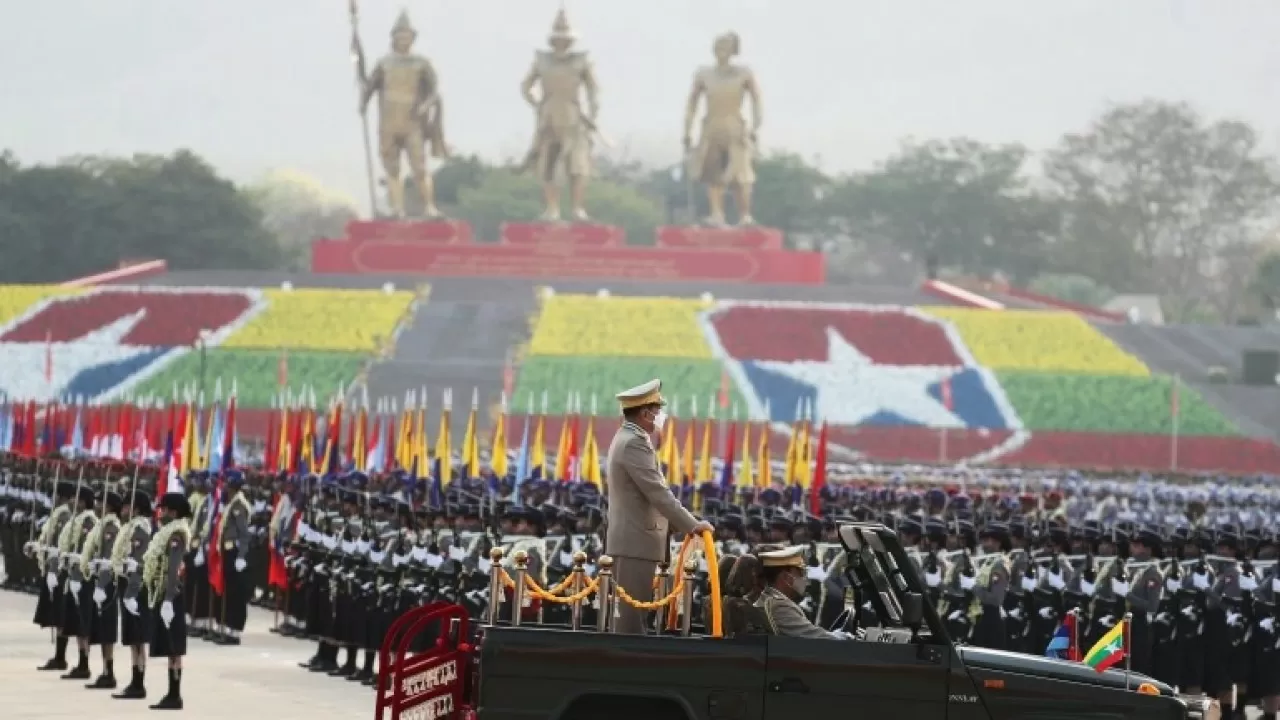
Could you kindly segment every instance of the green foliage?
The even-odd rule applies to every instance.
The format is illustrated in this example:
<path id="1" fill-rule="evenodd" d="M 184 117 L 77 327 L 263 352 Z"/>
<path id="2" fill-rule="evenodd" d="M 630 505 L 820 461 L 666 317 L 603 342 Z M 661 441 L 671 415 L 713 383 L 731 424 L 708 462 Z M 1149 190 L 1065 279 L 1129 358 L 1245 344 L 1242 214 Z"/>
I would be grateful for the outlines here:
<path id="1" fill-rule="evenodd" d="M 512 405 L 513 412 L 527 412 L 530 396 L 534 399 L 535 411 L 540 411 L 543 393 L 547 395 L 548 411 L 552 414 L 564 414 L 570 392 L 581 392 L 583 412 L 590 412 L 592 397 L 597 398 L 598 411 L 607 415 L 616 413 L 615 394 L 656 377 L 663 379 L 663 393 L 680 417 L 690 417 L 693 402 L 697 403 L 696 416 L 705 418 L 710 400 L 717 397 L 721 384 L 722 365 L 716 360 L 638 358 L 563 357 L 531 356 L 520 368 Z M 729 401 L 745 411 L 745 404 L 735 387 L 731 392 Z"/>
<path id="2" fill-rule="evenodd" d="M 171 398 L 174 386 L 204 388 L 206 399 L 212 399 L 213 390 L 220 381 L 224 392 L 229 392 L 233 381 L 236 385 L 238 405 L 247 408 L 267 408 L 279 393 L 279 353 L 274 351 L 212 349 L 206 352 L 201 375 L 201 353 L 197 350 L 185 354 L 133 389 L 134 396 Z M 367 358 L 361 354 L 330 352 L 290 352 L 287 357 L 288 381 L 287 390 L 297 395 L 307 388 L 313 389 L 317 397 L 330 397 L 342 386 L 350 386 Z"/>
<path id="3" fill-rule="evenodd" d="M 1007 371 L 997 373 L 999 381 L 1027 429 L 1092 432 L 1168 434 L 1172 432 L 1171 395 L 1173 384 L 1168 376 L 1137 377 L 1038 373 L 1034 372 Z M 1185 435 L 1235 435 L 1239 432 L 1215 409 L 1208 404 L 1190 386 L 1179 384 L 1179 433 Z"/>
<path id="4" fill-rule="evenodd" d="M 1114 292 L 1090 278 L 1077 274 L 1044 273 L 1036 276 L 1029 285 L 1029 289 L 1037 293 L 1068 301 L 1096 307 L 1100 307 L 1115 296 Z"/>
<path id="5" fill-rule="evenodd" d="M 10 156 L 0 162 L 0 229 L 0 282 L 37 282 L 58 281 L 103 271 L 131 259 L 164 259 L 175 269 L 269 269 L 280 263 L 280 251 L 273 238 L 264 230 L 260 210 L 230 182 L 218 176 L 203 160 L 184 150 L 169 156 L 138 155 L 130 159 L 82 157 L 60 165 L 21 167 Z"/>

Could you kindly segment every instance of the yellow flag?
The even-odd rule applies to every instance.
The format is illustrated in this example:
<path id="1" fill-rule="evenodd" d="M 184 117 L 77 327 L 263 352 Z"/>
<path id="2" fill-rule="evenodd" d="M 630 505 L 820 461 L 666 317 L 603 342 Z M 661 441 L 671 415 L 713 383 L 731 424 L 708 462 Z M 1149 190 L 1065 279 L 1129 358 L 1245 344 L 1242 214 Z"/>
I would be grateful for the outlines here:
<path id="1" fill-rule="evenodd" d="M 442 485 L 447 485 L 452 479 L 452 474 L 450 418 L 450 411 L 446 406 L 442 411 L 440 428 L 435 448 L 435 458 L 440 462 L 441 472 L 440 480 Z M 430 475 L 430 468 L 427 468 L 423 475 Z"/>
<path id="2" fill-rule="evenodd" d="M 557 450 L 555 470 L 555 479 L 560 482 L 567 482 L 569 472 L 572 418 L 567 415 L 563 417 Z"/>
<path id="3" fill-rule="evenodd" d="M 810 484 L 813 453 L 811 433 L 809 423 L 806 419 L 802 424 L 801 433 L 796 460 L 797 465 L 795 473 L 796 482 L 802 489 L 808 489 Z"/>
<path id="4" fill-rule="evenodd" d="M 500 478 L 505 477 L 508 471 L 508 465 L 505 422 L 505 412 L 501 412 L 498 416 L 494 430 L 494 435 L 491 445 L 491 467 L 494 473 Z"/>
<path id="5" fill-rule="evenodd" d="M 477 409 L 473 407 L 469 414 L 463 442 L 463 459 L 467 474 L 466 478 L 474 478 L 479 476 L 480 470 L 477 423 Z"/>
<path id="6" fill-rule="evenodd" d="M 757 468 L 758 472 L 755 483 L 757 488 L 766 488 L 770 487 L 772 478 L 770 473 L 772 472 L 769 441 L 770 441 L 770 432 L 767 420 L 762 430 L 759 443 Z"/>
<path id="7" fill-rule="evenodd" d="M 681 462 L 681 470 L 679 480 L 680 484 L 693 483 L 695 479 L 694 457 L 695 437 L 694 433 L 695 421 L 691 420 L 687 429 Z"/>
<path id="8" fill-rule="evenodd" d="M 751 423 L 749 420 L 744 423 L 744 429 L 741 450 L 741 466 L 738 476 L 738 485 L 741 487 L 749 486 L 754 480 L 754 472 L 752 464 L 751 427 Z"/>
<path id="9" fill-rule="evenodd" d="M 535 430 L 533 441 L 533 446 L 530 452 L 530 466 L 528 470 L 532 478 L 536 470 L 539 477 L 545 479 L 546 475 L 545 432 L 545 416 L 539 415 Z"/>
<path id="10" fill-rule="evenodd" d="M 668 484 L 677 484 L 679 453 L 676 438 L 676 421 L 673 417 L 666 421 L 663 434 L 660 462 L 666 465 Z"/>
<path id="11" fill-rule="evenodd" d="M 599 453 L 594 428 L 594 417 L 589 417 L 582 457 L 580 462 L 582 481 L 594 484 L 598 489 L 602 489 L 602 482 Z"/>
<path id="12" fill-rule="evenodd" d="M 710 482 L 712 474 L 711 468 L 712 422 L 708 419 L 704 424 L 704 429 L 698 469 L 697 481 L 700 486 L 703 483 Z"/>

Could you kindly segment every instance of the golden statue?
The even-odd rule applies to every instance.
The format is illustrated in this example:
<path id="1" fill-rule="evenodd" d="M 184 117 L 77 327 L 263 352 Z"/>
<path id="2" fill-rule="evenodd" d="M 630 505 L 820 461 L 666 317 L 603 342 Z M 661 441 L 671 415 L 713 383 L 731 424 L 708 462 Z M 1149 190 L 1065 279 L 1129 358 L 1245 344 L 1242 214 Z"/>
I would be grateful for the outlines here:
<path id="1" fill-rule="evenodd" d="M 762 102 L 755 76 L 748 67 L 731 62 L 741 52 L 738 34 L 730 32 L 716 38 L 712 46 L 717 64 L 697 70 L 687 102 L 683 140 L 687 156 L 687 173 L 706 185 L 710 212 L 705 222 L 712 225 L 725 225 L 724 199 L 726 188 L 732 187 L 740 215 L 739 225 L 754 224 L 751 211 L 752 190 L 755 180 L 753 164 L 756 153 L 757 134 L 762 122 Z M 700 135 L 696 146 L 692 146 L 691 135 L 700 100 L 706 99 Z M 752 124 L 748 128 L 742 114 L 743 99 L 748 96 L 751 100 Z"/>
<path id="2" fill-rule="evenodd" d="M 435 204 L 433 181 L 427 167 L 425 145 L 431 143 L 431 156 L 438 158 L 447 157 L 447 150 L 443 140 L 442 105 L 436 73 L 430 62 L 422 56 L 410 52 L 417 35 L 406 13 L 402 10 L 391 32 L 392 51 L 379 61 L 370 75 L 363 83 L 359 106 L 361 114 L 365 114 L 369 101 L 375 93 L 379 95 L 379 114 L 378 135 L 379 153 L 386 175 L 387 193 L 392 212 L 397 218 L 405 215 L 404 181 L 401 176 L 400 163 L 402 153 L 408 156 L 410 173 L 414 180 L 414 185 L 421 194 L 426 216 L 434 218 L 442 216 Z"/>
<path id="3" fill-rule="evenodd" d="M 588 221 L 584 203 L 586 187 L 591 169 L 592 136 L 596 131 L 598 89 L 591 64 L 585 52 L 572 50 L 576 37 L 569 25 L 565 11 L 562 6 L 555 17 L 549 41 L 550 51 L 537 51 L 534 62 L 522 84 L 522 95 L 536 112 L 536 128 L 533 141 L 524 163 L 525 168 L 536 168 L 543 190 L 545 209 L 542 220 L 557 221 L 560 216 L 560 191 L 556 177 L 560 172 L 569 177 L 573 218 L 579 221 Z M 541 88 L 537 97 L 533 93 L 534 86 Z M 581 101 L 585 95 L 585 112 Z"/>

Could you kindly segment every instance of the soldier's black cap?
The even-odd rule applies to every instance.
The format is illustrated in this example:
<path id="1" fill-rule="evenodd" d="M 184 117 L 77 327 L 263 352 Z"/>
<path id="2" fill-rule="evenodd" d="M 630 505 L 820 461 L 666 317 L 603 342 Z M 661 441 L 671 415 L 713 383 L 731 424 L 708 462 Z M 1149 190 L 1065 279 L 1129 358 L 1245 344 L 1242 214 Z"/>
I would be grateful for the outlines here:
<path id="1" fill-rule="evenodd" d="M 179 518 L 189 518 L 191 515 L 191 509 L 190 504 L 186 496 L 181 493 L 171 492 L 162 496 L 160 504 L 163 509 L 175 512 Z"/>
<path id="2" fill-rule="evenodd" d="M 936 542 L 944 541 L 947 534 L 947 527 L 945 521 L 939 518 L 930 518 L 926 520 L 924 528 L 926 536 Z"/>
<path id="3" fill-rule="evenodd" d="M 139 490 L 134 492 L 132 500 L 132 505 L 135 515 L 140 516 L 150 515 L 152 511 L 151 497 L 144 491 Z"/>
<path id="4" fill-rule="evenodd" d="M 91 487 L 83 486 L 79 488 L 78 502 L 85 505 L 92 506 L 95 500 L 95 494 Z"/>
<path id="5" fill-rule="evenodd" d="M 1163 539 L 1157 530 L 1151 527 L 1140 527 L 1134 534 L 1129 543 L 1137 543 L 1149 548 L 1155 549 L 1163 547 Z"/>
<path id="6" fill-rule="evenodd" d="M 70 482 L 62 481 L 57 484 L 55 491 L 56 497 L 61 500 L 70 500 L 76 496 L 76 485 Z"/>
<path id="7" fill-rule="evenodd" d="M 105 505 L 108 511 L 114 513 L 118 513 L 123 506 L 123 498 L 117 491 L 107 491 L 105 497 Z"/>
<path id="8" fill-rule="evenodd" d="M 905 535 L 910 535 L 919 536 L 923 534 L 924 529 L 920 522 L 913 518 L 906 518 L 899 522 L 897 529 L 900 534 Z"/>

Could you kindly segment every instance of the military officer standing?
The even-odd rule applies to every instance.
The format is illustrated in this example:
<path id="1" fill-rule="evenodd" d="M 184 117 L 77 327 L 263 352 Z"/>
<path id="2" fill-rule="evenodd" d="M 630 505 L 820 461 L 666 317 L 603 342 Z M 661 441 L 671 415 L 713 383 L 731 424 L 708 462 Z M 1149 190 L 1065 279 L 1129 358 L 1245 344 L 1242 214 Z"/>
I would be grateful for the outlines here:
<path id="1" fill-rule="evenodd" d="M 1112 579 L 1112 590 L 1116 595 L 1127 598 L 1129 611 L 1133 614 L 1130 628 L 1131 666 L 1134 671 L 1145 674 L 1152 674 L 1152 641 L 1151 624 L 1160 606 L 1164 592 L 1164 577 L 1157 561 L 1162 554 L 1162 542 L 1159 534 L 1150 529 L 1144 528 L 1135 533 L 1129 544 L 1130 561 L 1141 568 L 1129 583 Z"/>
<path id="2" fill-rule="evenodd" d="M 151 498 L 143 491 L 136 491 L 128 503 L 123 504 L 121 517 L 128 521 L 117 536 L 111 555 L 111 562 L 116 578 L 116 593 L 122 609 L 120 636 L 121 643 L 130 648 L 131 682 L 119 693 L 112 695 L 116 699 L 142 699 L 146 697 L 145 683 L 146 651 L 152 632 L 152 619 L 151 606 L 142 581 L 145 554 L 149 546 L 152 532 Z"/>
<path id="3" fill-rule="evenodd" d="M 84 574 L 93 588 L 90 595 L 92 602 L 81 604 L 82 621 L 87 626 L 89 643 L 100 648 L 103 664 L 101 673 L 94 683 L 87 685 L 88 689 L 113 689 L 117 686 L 114 671 L 114 646 L 118 638 L 118 601 L 115 594 L 115 583 L 110 560 L 120 528 L 119 516 L 124 499 L 115 491 L 104 487 L 103 516 L 92 532 L 82 555 L 81 563 Z"/>
<path id="4" fill-rule="evenodd" d="M 661 433 L 666 420 L 665 401 L 661 394 L 661 381 L 657 379 L 617 394 L 624 421 L 612 440 L 607 457 L 607 483 L 609 498 L 606 551 L 615 558 L 614 580 L 634 598 L 650 597 L 657 563 L 669 554 L 668 533 L 670 529 L 681 535 L 713 530 L 712 525 L 691 515 L 672 494 L 660 470 L 651 435 Z M 625 603 L 619 603 L 615 629 L 622 634 L 645 634 L 644 613 Z"/>
<path id="5" fill-rule="evenodd" d="M 73 507 L 77 493 L 75 485 L 68 482 L 58 482 L 55 489 L 57 504 L 41 530 L 39 538 L 31 548 L 43 579 L 37 604 L 34 622 L 42 628 L 56 628 L 57 633 L 54 657 L 38 669 L 45 671 L 67 670 L 66 651 L 69 638 L 60 630 L 63 599 L 63 587 L 58 577 L 59 555 L 58 542 L 63 530 L 71 520 L 74 511 Z"/>

